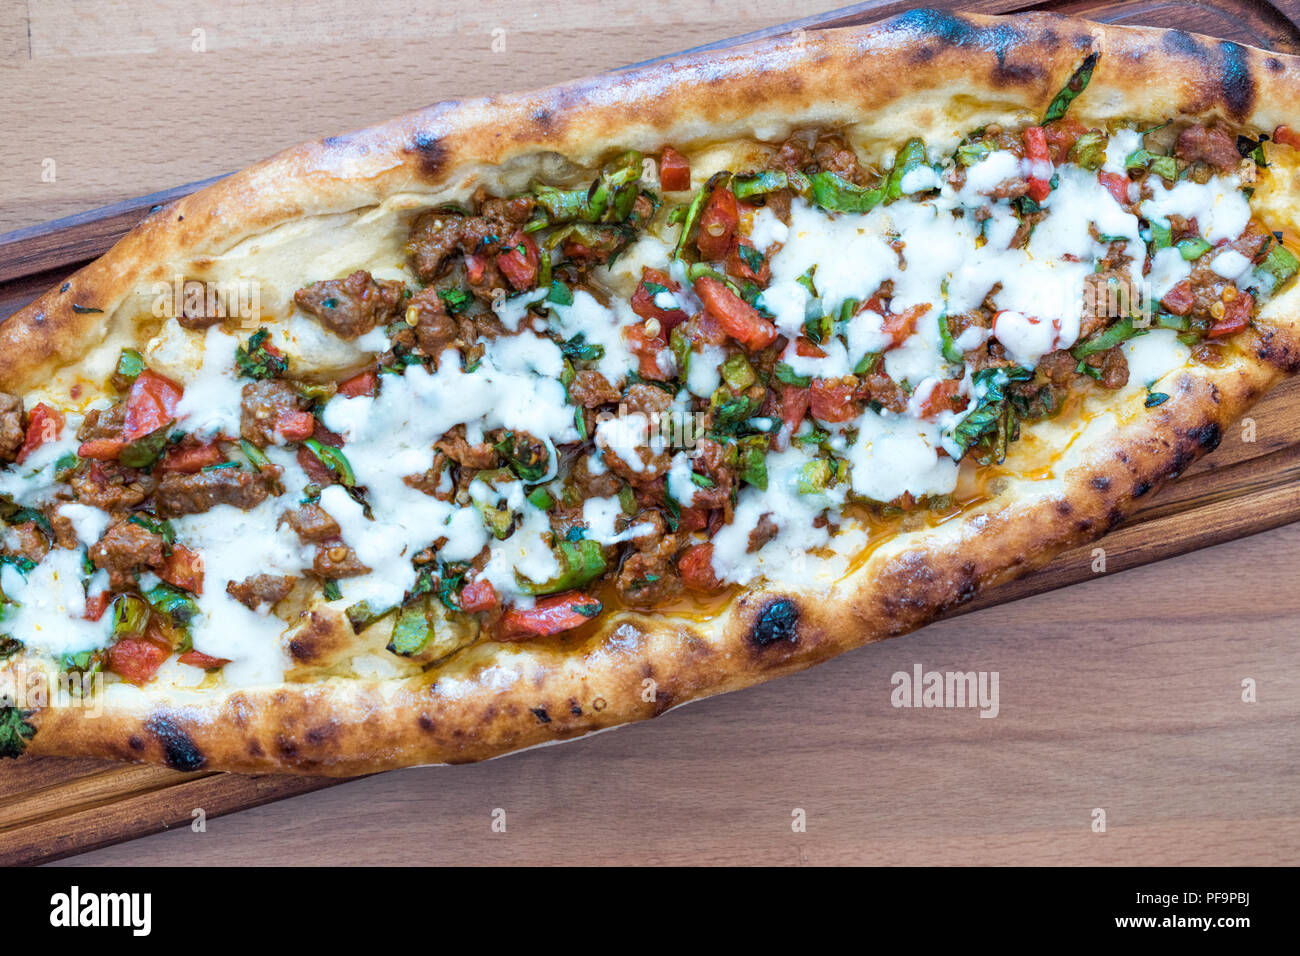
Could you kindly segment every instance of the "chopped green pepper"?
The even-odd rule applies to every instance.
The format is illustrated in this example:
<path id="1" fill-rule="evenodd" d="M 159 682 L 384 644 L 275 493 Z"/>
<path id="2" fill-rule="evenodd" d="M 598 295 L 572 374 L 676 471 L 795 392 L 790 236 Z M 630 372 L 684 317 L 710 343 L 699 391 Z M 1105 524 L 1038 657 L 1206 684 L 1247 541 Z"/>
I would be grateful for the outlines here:
<path id="1" fill-rule="evenodd" d="M 327 468 L 334 473 L 341 484 L 348 488 L 353 488 L 357 484 L 355 474 L 345 454 L 338 448 L 330 445 L 326 445 L 314 438 L 308 438 L 301 443 Z"/>
<path id="2" fill-rule="evenodd" d="M 602 545 L 595 541 L 586 539 L 577 541 L 560 541 L 554 550 L 560 570 L 557 575 L 544 582 L 535 582 L 519 576 L 520 587 L 527 593 L 538 596 L 556 593 L 581 587 L 603 574 L 607 567 Z"/>

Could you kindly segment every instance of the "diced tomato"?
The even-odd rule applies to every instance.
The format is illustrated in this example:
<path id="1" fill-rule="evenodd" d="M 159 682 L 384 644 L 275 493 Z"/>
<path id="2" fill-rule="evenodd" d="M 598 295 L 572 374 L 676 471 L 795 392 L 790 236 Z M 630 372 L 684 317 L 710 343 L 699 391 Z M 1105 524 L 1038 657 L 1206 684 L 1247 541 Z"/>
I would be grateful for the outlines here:
<path id="1" fill-rule="evenodd" d="M 21 446 L 16 456 L 16 461 L 21 464 L 34 451 L 43 444 L 55 441 L 59 438 L 64 422 L 64 414 L 43 403 L 37 403 L 29 414 L 29 423 Z"/>
<path id="2" fill-rule="evenodd" d="M 172 551 L 158 571 L 158 576 L 165 581 L 178 587 L 196 594 L 203 594 L 204 567 L 201 555 L 183 545 L 177 544 L 172 546 Z"/>
<path id="3" fill-rule="evenodd" d="M 83 458 L 105 461 L 117 459 L 127 443 L 119 439 L 93 439 L 81 444 L 78 449 L 78 455 Z"/>
<path id="4" fill-rule="evenodd" d="M 726 261 L 726 272 L 737 279 L 753 281 L 765 286 L 770 277 L 771 271 L 766 258 L 759 256 L 761 262 L 760 267 L 756 272 L 741 254 L 741 248 L 753 251 L 749 254 L 753 256 L 757 251 L 751 241 L 746 238 L 738 237 L 731 249 Z"/>
<path id="5" fill-rule="evenodd" d="M 758 351 L 772 344 L 778 334 L 773 323 L 763 317 L 722 282 L 706 275 L 695 282 L 695 289 L 705 308 L 718 322 L 722 330 L 752 351 Z"/>
<path id="6" fill-rule="evenodd" d="M 1100 182 L 1121 205 L 1126 204 L 1129 200 L 1129 188 L 1131 182 L 1127 175 L 1106 171 L 1101 171 L 1098 176 Z"/>
<path id="7" fill-rule="evenodd" d="M 966 397 L 958 395 L 961 383 L 959 379 L 946 379 L 938 382 L 932 389 L 921 406 L 920 410 L 922 417 L 932 417 L 944 411 L 957 411 L 969 404 Z"/>
<path id="8" fill-rule="evenodd" d="M 1039 126 L 1032 126 L 1025 129 L 1023 136 L 1026 152 L 1026 158 L 1032 163 L 1028 194 L 1035 202 L 1041 202 L 1046 199 L 1051 190 L 1050 182 L 1051 174 L 1051 158 L 1044 129 Z"/>
<path id="9" fill-rule="evenodd" d="M 191 650 L 177 657 L 180 663 L 204 669 L 211 669 L 221 667 L 231 662 L 230 660 L 211 656 L 195 650 Z"/>
<path id="10" fill-rule="evenodd" d="M 315 417 L 310 412 L 288 409 L 280 411 L 275 420 L 274 430 L 288 442 L 302 441 L 314 435 L 316 423 Z"/>
<path id="11" fill-rule="evenodd" d="M 739 221 L 739 208 L 734 194 L 724 186 L 713 190 L 700 216 L 696 244 L 702 257 L 711 261 L 723 261 L 730 251 Z"/>
<path id="12" fill-rule="evenodd" d="M 670 146 L 665 146 L 661 154 L 660 163 L 660 184 L 663 191 L 669 192 L 689 190 L 690 186 L 690 167 L 689 162 L 685 156 Z"/>
<path id="13" fill-rule="evenodd" d="M 814 344 L 806 338 L 802 336 L 796 340 L 796 353 L 798 356 L 811 358 L 825 358 L 826 352 L 818 346 Z"/>
<path id="14" fill-rule="evenodd" d="M 1191 310 L 1195 300 L 1194 294 L 1190 280 L 1184 279 L 1167 291 L 1161 300 L 1161 304 L 1170 312 L 1177 315 L 1187 315 Z"/>
<path id="15" fill-rule="evenodd" d="M 682 508 L 678 520 L 678 532 L 689 533 L 699 530 L 703 530 L 708 524 L 708 511 L 701 508 Z"/>
<path id="16" fill-rule="evenodd" d="M 813 418 L 821 421 L 836 423 L 848 421 L 857 417 L 860 411 L 854 403 L 855 384 L 825 379 L 814 379 L 810 389 L 810 407 Z"/>
<path id="17" fill-rule="evenodd" d="M 1081 135 L 1087 131 L 1088 127 L 1071 116 L 1067 116 L 1048 124 L 1044 128 L 1044 132 L 1050 154 L 1054 162 L 1059 164 L 1065 161 L 1070 150 Z"/>
<path id="18" fill-rule="evenodd" d="M 164 473 L 175 472 L 194 474 L 209 466 L 221 463 L 225 458 L 216 442 L 186 447 L 174 447 L 168 451 L 159 465 L 159 470 Z M 82 457 L 95 457 L 84 455 Z"/>
<path id="19" fill-rule="evenodd" d="M 350 378 L 341 383 L 338 388 L 338 393 L 347 398 L 352 398 L 366 396 L 372 397 L 376 394 L 378 386 L 378 375 L 376 371 L 371 369 Z"/>
<path id="20" fill-rule="evenodd" d="M 658 381 L 667 381 L 673 377 L 671 371 L 665 371 L 659 362 L 667 347 L 666 335 L 661 331 L 658 336 L 652 336 L 647 332 L 644 323 L 625 327 L 622 331 L 630 349 L 638 358 L 638 371 L 642 378 Z"/>
<path id="21" fill-rule="evenodd" d="M 531 290 L 536 283 L 539 269 L 539 250 L 531 236 L 519 230 L 514 233 L 509 242 L 509 248 L 498 255 L 496 261 L 498 266 L 507 279 L 517 291 Z"/>
<path id="22" fill-rule="evenodd" d="M 685 311 L 679 308 L 665 309 L 655 303 L 656 292 L 649 286 L 656 286 L 674 292 L 678 291 L 680 287 L 661 271 L 643 267 L 642 278 L 633 295 L 630 304 L 633 312 L 641 318 L 658 320 L 666 338 L 675 327 L 685 321 L 688 317 Z"/>
<path id="23" fill-rule="evenodd" d="M 1276 142 L 1294 148 L 1300 148 L 1300 134 L 1287 125 L 1280 125 L 1275 128 L 1272 138 Z"/>
<path id="24" fill-rule="evenodd" d="M 486 260 L 482 257 L 471 254 L 465 256 L 465 265 L 468 282 L 473 285 L 481 284 L 486 267 Z"/>
<path id="25" fill-rule="evenodd" d="M 688 548 L 678 560 L 678 569 L 684 586 L 691 590 L 706 593 L 716 591 L 722 586 L 712 567 L 713 544 L 703 543 Z"/>
<path id="26" fill-rule="evenodd" d="M 882 332 L 891 336 L 893 347 L 901 346 L 906 339 L 915 333 L 917 319 L 929 311 L 930 306 L 926 304 L 919 304 L 908 309 L 901 313 L 885 315 L 882 325 Z"/>
<path id="27" fill-rule="evenodd" d="M 1230 301 L 1225 303 L 1225 312 L 1224 317 L 1216 322 L 1207 332 L 1207 337 L 1215 338 L 1230 335 L 1244 330 L 1249 324 L 1254 303 L 1253 295 L 1242 292 Z"/>
<path id="28" fill-rule="evenodd" d="M 797 428 L 809 410 L 811 403 L 811 388 L 789 385 L 781 385 L 781 395 L 782 421 L 793 430 Z"/>
<path id="29" fill-rule="evenodd" d="M 484 578 L 467 584 L 462 590 L 460 599 L 461 609 L 468 613 L 493 610 L 499 603 L 499 598 L 492 583 Z"/>
<path id="30" fill-rule="evenodd" d="M 599 614 L 603 607 L 600 600 L 580 592 L 571 591 L 537 600 L 532 608 L 523 609 L 513 607 L 504 613 L 501 623 L 500 640 L 513 640 L 557 634 L 583 625 Z"/>
<path id="31" fill-rule="evenodd" d="M 86 596 L 84 618 L 91 621 L 99 621 L 109 606 L 111 595 L 108 591 L 101 591 L 100 593 Z"/>
<path id="32" fill-rule="evenodd" d="M 151 679 L 173 650 L 170 643 L 160 636 L 151 632 L 141 637 L 128 637 L 120 639 L 110 648 L 108 669 L 134 685 L 142 685 Z"/>
<path id="33" fill-rule="evenodd" d="M 175 409 L 183 394 L 182 386 L 145 368 L 132 384 L 126 403 L 122 439 L 128 443 L 151 433 L 166 425 L 175 418 Z"/>

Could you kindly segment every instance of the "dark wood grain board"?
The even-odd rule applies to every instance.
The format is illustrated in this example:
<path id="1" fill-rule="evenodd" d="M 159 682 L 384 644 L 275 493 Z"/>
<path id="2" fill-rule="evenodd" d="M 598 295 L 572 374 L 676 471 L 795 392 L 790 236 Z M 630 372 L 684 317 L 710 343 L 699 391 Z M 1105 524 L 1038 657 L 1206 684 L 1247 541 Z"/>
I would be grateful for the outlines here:
<path id="1" fill-rule="evenodd" d="M 1292 380 L 1271 393 L 1252 411 L 1253 434 L 1230 428 L 1221 448 L 1148 502 L 1130 520 L 1097 545 L 1072 550 L 1039 573 L 985 593 L 957 613 L 965 613 L 1087 580 L 1093 576 L 1094 547 L 1104 547 L 1108 574 L 1300 520 L 1300 381 Z M 303 777 L 249 776 L 215 773 L 183 774 L 162 768 L 77 759 L 25 758 L 0 766 L 0 865 L 44 862 L 172 827 L 188 826 L 197 806 L 211 817 L 333 785 L 337 781 Z M 9 315 L 108 248 L 152 208 L 208 184 L 190 184 L 0 236 L 0 319 Z M 1113 23 L 1136 23 L 1190 30 L 1287 52 L 1300 53 L 1300 0 L 1218 0 L 1206 3 L 1160 2 L 1107 3 L 1088 0 L 1040 3 L 980 2 L 931 4 L 987 13 L 1051 10 Z M 817 29 L 870 22 L 908 9 L 912 3 L 868 2 L 698 48 L 709 49 L 798 29 Z"/>

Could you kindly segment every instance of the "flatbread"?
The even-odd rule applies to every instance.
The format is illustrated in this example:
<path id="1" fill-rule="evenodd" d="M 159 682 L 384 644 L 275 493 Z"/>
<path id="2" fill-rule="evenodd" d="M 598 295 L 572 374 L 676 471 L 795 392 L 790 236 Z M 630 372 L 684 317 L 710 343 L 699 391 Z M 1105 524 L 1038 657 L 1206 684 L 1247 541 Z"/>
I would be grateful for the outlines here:
<path id="1" fill-rule="evenodd" d="M 1047 15 L 995 18 L 917 11 L 872 26 L 802 33 L 619 72 L 549 90 L 438 105 L 361 132 L 301 145 L 154 212 L 109 252 L 0 326 L 0 387 L 35 399 L 67 389 L 68 376 L 102 377 L 104 357 L 141 342 L 146 291 L 178 274 L 218 281 L 256 274 L 262 284 L 262 308 L 276 308 L 335 261 L 339 272 L 398 262 L 412 211 L 467 200 L 478 186 L 500 195 L 595 168 L 615 149 L 703 148 L 753 140 L 777 142 L 799 128 L 837 129 L 869 160 L 913 135 L 950 147 L 975 126 L 1033 123 L 1088 53 L 1101 53 L 1086 94 L 1070 108 L 1085 122 L 1157 124 L 1169 119 L 1227 122 L 1237 129 L 1270 131 L 1287 121 L 1300 94 L 1300 60 L 1177 31 L 1107 26 Z M 916 629 L 989 587 L 1039 568 L 1066 547 L 1097 538 L 1121 522 L 1138 502 L 1218 444 L 1225 428 L 1280 379 L 1300 369 L 1300 291 L 1294 286 L 1269 301 L 1220 367 L 1189 364 L 1161 381 L 1169 400 L 1147 409 L 1142 389 L 1128 389 L 1031 445 L 1049 450 L 1050 478 L 1013 456 L 988 496 L 955 519 L 906 527 L 875 542 L 842 579 L 799 588 L 755 586 L 709 612 L 659 614 L 618 609 L 582 639 L 476 644 L 419 676 L 384 679 L 329 676 L 327 668 L 276 686 L 163 695 L 146 690 L 110 696 L 102 714 L 78 705 L 25 710 L 32 753 L 89 755 L 165 763 L 173 768 L 350 775 L 408 765 L 473 761 L 658 715 L 680 704 L 805 668 L 851 648 Z M 1275 228 L 1296 231 L 1297 165 L 1288 157 L 1275 163 L 1251 204 Z M 304 367 L 336 368 L 364 360 L 340 342 L 323 340 L 302 352 Z M 325 624 L 299 632 L 308 666 L 335 632 Z"/>

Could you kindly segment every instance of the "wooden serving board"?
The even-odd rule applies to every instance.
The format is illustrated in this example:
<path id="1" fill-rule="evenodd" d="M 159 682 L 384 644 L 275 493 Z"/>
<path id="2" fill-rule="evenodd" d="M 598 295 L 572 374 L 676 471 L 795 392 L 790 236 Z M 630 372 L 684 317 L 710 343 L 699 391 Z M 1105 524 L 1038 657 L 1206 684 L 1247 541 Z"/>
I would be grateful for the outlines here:
<path id="1" fill-rule="evenodd" d="M 28 758 L 0 764 L 0 865 L 39 863 L 189 823 L 195 807 L 211 817 L 330 786 L 339 781 L 307 777 L 249 776 L 209 772 L 185 774 L 158 767 L 122 765 L 93 759 Z M 1300 520 L 1300 380 L 1291 380 L 1262 400 L 1242 427 L 1228 430 L 1220 449 L 1154 497 L 1104 541 L 1107 573 L 1128 569 Z M 0 320 L 9 315 L 107 249 L 153 207 L 203 187 L 203 181 L 0 236 Z M 991 2 L 933 2 L 929 4 L 992 14 L 1047 9 L 1102 21 L 1176 27 L 1290 53 L 1300 53 L 1300 0 L 1223 0 L 1195 5 L 1148 0 L 1125 4 L 1085 0 L 1039 3 Z M 1073 584 L 1093 577 L 1093 545 L 1068 552 L 1041 572 L 986 593 L 956 613 L 967 612 Z M 707 49 L 786 32 L 866 23 L 904 11 L 912 3 L 868 2 L 701 47 Z"/>

